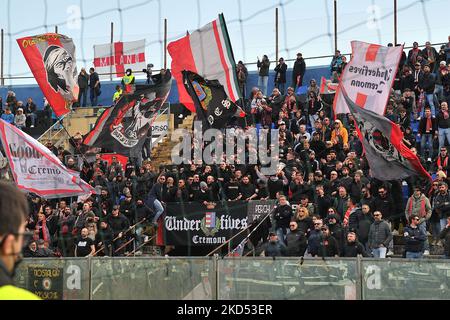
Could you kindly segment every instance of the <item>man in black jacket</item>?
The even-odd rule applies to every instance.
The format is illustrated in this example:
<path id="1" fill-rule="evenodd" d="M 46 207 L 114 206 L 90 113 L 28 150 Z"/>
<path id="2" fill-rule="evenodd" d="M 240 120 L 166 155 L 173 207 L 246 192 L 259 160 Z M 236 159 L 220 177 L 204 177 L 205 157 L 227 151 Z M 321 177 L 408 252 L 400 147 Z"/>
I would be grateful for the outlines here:
<path id="1" fill-rule="evenodd" d="M 366 252 L 363 245 L 356 239 L 356 233 L 353 231 L 349 231 L 347 234 L 347 240 L 345 244 L 344 243 L 343 251 L 341 255 L 343 257 L 355 257 L 358 255 L 362 255 L 363 257 L 367 257 L 369 256 Z"/>
<path id="2" fill-rule="evenodd" d="M 259 88 L 260 88 L 265 97 L 267 95 L 267 91 L 268 79 L 270 62 L 267 55 L 263 55 L 262 61 L 258 60 L 260 59 L 258 57 L 257 66 L 259 70 L 258 87 Z"/>
<path id="3" fill-rule="evenodd" d="M 425 65 L 424 68 L 424 72 L 423 76 L 419 81 L 418 86 L 421 92 L 424 92 L 427 101 L 431 109 L 431 112 L 433 117 L 436 115 L 434 101 L 435 80 L 434 76 L 430 71 L 430 65 Z M 422 112 L 422 117 L 423 115 L 423 110 Z"/>
<path id="4" fill-rule="evenodd" d="M 302 84 L 304 76 L 306 69 L 306 65 L 301 53 L 297 53 L 297 58 L 295 62 L 294 63 L 292 77 L 292 83 L 291 87 L 293 87 L 295 92 L 298 86 L 299 87 L 303 85 Z"/>
<path id="5" fill-rule="evenodd" d="M 289 228 L 289 224 L 291 220 L 292 216 L 292 209 L 290 205 L 288 205 L 287 198 L 284 196 L 279 196 L 279 204 L 274 212 L 275 228 L 279 240 L 285 242 L 287 232 Z"/>
<path id="6" fill-rule="evenodd" d="M 380 211 L 387 222 L 388 221 L 392 221 L 395 217 L 394 218 L 395 212 L 395 206 L 391 196 L 389 195 L 387 190 L 385 186 L 380 186 L 378 189 L 378 195 L 375 199 L 374 204 L 374 211 Z"/>
<path id="7" fill-rule="evenodd" d="M 306 237 L 304 232 L 298 228 L 298 225 L 296 221 L 291 221 L 289 225 L 291 231 L 286 235 L 287 249 L 287 256 L 304 256 L 307 246 L 307 242 Z"/>
<path id="8" fill-rule="evenodd" d="M 405 245 L 406 259 L 418 259 L 422 257 L 424 250 L 424 244 L 427 236 L 424 230 L 418 227 L 420 219 L 417 215 L 412 215 L 410 219 L 410 225 L 404 228 L 404 233 Z"/>
<path id="9" fill-rule="evenodd" d="M 439 236 L 439 238 L 444 240 L 445 241 L 444 254 L 445 258 L 450 259 L 450 215 L 448 216 L 447 217 L 447 224 L 441 232 Z"/>
<path id="10" fill-rule="evenodd" d="M 275 74 L 274 80 L 275 88 L 279 89 L 282 95 L 284 95 L 286 82 L 286 76 L 287 66 L 283 58 L 279 58 L 279 64 L 274 68 Z"/>
<path id="11" fill-rule="evenodd" d="M 123 248 L 117 252 L 115 251 L 120 248 L 125 241 L 125 236 L 124 232 L 128 229 L 130 225 L 128 219 L 123 215 L 119 211 L 121 206 L 115 205 L 112 212 L 111 216 L 107 220 L 113 232 L 114 238 L 118 238 L 113 244 L 113 255 L 123 255 L 124 248 Z"/>
<path id="12" fill-rule="evenodd" d="M 420 148 L 420 152 L 421 156 L 426 158 L 425 153 L 425 149 L 428 144 L 428 151 L 429 149 L 428 158 L 434 158 L 435 152 L 433 146 L 433 139 L 436 139 L 438 136 L 437 120 L 432 115 L 430 107 L 425 107 L 424 116 L 420 119 L 419 124 L 418 137 L 422 138 L 421 139 Z"/>

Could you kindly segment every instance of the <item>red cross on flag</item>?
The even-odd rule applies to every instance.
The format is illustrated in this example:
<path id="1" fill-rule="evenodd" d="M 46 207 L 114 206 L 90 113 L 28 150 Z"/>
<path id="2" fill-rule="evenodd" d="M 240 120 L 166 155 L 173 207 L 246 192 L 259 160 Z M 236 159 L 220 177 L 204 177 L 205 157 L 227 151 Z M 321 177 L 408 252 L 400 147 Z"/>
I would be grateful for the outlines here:
<path id="1" fill-rule="evenodd" d="M 112 72 L 114 77 L 123 77 L 125 74 L 125 70 L 129 68 L 135 71 L 139 71 L 146 69 L 145 54 L 145 39 L 141 40 L 128 42 L 116 42 L 112 45 L 110 44 L 94 45 L 94 65 L 96 72 L 100 74 Z M 103 75 L 102 78 L 109 78 L 109 75 Z"/>
<path id="2" fill-rule="evenodd" d="M 380 115 L 384 114 L 385 108 L 396 74 L 402 51 L 404 46 L 390 47 L 385 47 L 380 45 L 367 43 L 359 41 L 352 41 L 352 58 L 343 71 L 333 104 L 335 114 L 344 113 L 349 113 L 348 107 L 340 90 L 341 86 L 345 88 L 349 98 L 361 107 L 372 111 Z"/>

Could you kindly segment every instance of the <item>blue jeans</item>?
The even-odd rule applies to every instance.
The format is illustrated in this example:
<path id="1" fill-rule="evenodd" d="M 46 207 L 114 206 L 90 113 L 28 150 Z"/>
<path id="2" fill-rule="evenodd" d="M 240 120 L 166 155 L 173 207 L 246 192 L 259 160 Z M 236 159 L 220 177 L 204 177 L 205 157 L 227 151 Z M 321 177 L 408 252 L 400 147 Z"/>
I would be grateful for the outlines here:
<path id="1" fill-rule="evenodd" d="M 79 89 L 78 100 L 78 105 L 84 107 L 86 107 L 87 102 L 87 88 L 81 88 Z M 82 103 L 81 101 L 81 97 L 83 97 Z M 91 100 L 92 102 L 92 97 Z"/>
<path id="2" fill-rule="evenodd" d="M 387 248 L 385 247 L 378 247 L 380 248 L 376 248 L 372 249 L 372 253 L 375 259 L 376 258 L 386 258 Z"/>
<path id="3" fill-rule="evenodd" d="M 92 107 L 97 106 L 98 100 L 97 92 L 95 88 L 90 88 L 90 97 L 91 105 Z"/>
<path id="4" fill-rule="evenodd" d="M 158 199 L 155 199 L 153 203 L 153 207 L 156 212 L 155 215 L 152 220 L 152 223 L 157 223 L 158 218 L 163 214 L 164 210 L 164 209 L 161 203 Z"/>
<path id="5" fill-rule="evenodd" d="M 435 117 L 435 111 L 434 98 L 434 94 L 425 94 L 426 99 L 431 109 L 432 116 Z M 423 108 L 421 113 L 421 117 L 425 116 L 424 115 L 424 108 Z"/>
<path id="6" fill-rule="evenodd" d="M 285 89 L 285 87 L 286 83 L 275 83 L 275 88 L 278 88 L 280 91 L 282 95 L 284 95 Z"/>
<path id="7" fill-rule="evenodd" d="M 267 96 L 268 77 L 269 76 L 259 76 L 258 79 L 258 87 L 262 92 L 264 96 Z"/>
<path id="8" fill-rule="evenodd" d="M 409 259 L 421 259 L 423 254 L 422 252 L 413 252 L 407 251 L 406 254 L 406 258 Z"/>
<path id="9" fill-rule="evenodd" d="M 445 143 L 445 136 L 447 139 L 447 141 L 450 145 L 450 128 L 439 128 L 438 130 L 439 148 L 441 148 Z"/>
<path id="10" fill-rule="evenodd" d="M 283 228 L 277 228 L 276 231 L 276 235 L 277 233 L 278 240 L 283 241 L 285 243 L 287 242 L 285 241 L 288 230 L 289 229 Z"/>
<path id="11" fill-rule="evenodd" d="M 421 148 L 420 153 L 423 157 L 425 154 L 425 148 L 428 144 L 429 156 L 429 157 L 433 158 L 434 157 L 433 142 L 433 135 L 431 134 L 423 134 L 421 137 L 421 141 L 420 146 Z"/>

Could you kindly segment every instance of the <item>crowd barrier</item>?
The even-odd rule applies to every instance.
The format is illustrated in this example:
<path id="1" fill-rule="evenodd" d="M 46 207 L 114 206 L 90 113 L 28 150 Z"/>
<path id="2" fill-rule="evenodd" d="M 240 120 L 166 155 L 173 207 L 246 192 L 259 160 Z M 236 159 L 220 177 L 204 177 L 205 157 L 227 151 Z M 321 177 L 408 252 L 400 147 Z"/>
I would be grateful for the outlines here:
<path id="1" fill-rule="evenodd" d="M 153 299 L 178 300 L 249 300 L 253 299 L 276 300 L 398 300 L 424 299 L 445 300 L 450 299 L 450 260 L 440 259 L 409 260 L 405 259 L 339 258 L 316 259 L 312 258 L 267 258 L 263 257 L 241 258 L 223 258 L 215 257 L 162 257 L 114 258 L 103 257 L 77 258 L 60 258 L 24 259 L 16 274 L 16 282 L 18 286 L 32 291 L 46 299 L 81 300 Z"/>

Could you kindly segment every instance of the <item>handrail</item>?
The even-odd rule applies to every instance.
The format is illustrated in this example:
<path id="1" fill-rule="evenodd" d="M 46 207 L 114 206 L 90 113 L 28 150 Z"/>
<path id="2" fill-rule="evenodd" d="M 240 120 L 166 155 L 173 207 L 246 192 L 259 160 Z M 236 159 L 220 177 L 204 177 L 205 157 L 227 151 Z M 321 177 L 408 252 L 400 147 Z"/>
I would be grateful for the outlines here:
<path id="1" fill-rule="evenodd" d="M 52 125 L 42 134 L 37 139 L 40 143 L 41 141 L 47 133 L 51 133 L 56 126 L 59 125 L 63 126 L 63 122 L 62 122 L 66 117 L 68 115 L 72 113 L 73 112 L 70 112 L 58 118 L 58 120 Z M 57 135 L 61 131 L 64 129 L 60 129 L 58 132 L 53 135 L 53 137 Z M 52 139 L 52 136 L 46 139 Z"/>

